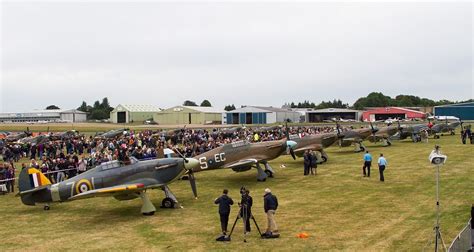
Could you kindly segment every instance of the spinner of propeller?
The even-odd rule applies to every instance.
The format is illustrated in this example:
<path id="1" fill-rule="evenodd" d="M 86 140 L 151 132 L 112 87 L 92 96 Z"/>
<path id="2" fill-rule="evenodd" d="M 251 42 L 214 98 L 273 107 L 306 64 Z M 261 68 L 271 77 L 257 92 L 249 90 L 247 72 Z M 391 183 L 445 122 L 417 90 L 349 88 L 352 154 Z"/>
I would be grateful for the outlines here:
<path id="1" fill-rule="evenodd" d="M 188 177 L 194 197 L 197 199 L 197 191 L 196 182 L 193 169 L 198 167 L 199 165 L 199 161 L 193 158 L 187 158 L 180 152 L 176 149 L 173 150 L 183 159 L 184 163 L 184 167 L 186 171 L 185 173 Z"/>

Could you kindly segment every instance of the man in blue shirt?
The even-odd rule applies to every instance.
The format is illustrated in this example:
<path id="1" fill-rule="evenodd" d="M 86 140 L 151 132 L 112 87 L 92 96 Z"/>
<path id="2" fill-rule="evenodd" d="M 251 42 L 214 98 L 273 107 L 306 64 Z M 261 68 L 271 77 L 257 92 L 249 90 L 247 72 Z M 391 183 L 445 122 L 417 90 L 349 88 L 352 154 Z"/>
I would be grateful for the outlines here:
<path id="1" fill-rule="evenodd" d="M 363 176 L 366 177 L 370 177 L 370 171 L 372 160 L 372 155 L 368 152 L 370 151 L 366 151 L 366 153 L 363 158 L 364 159 L 363 172 Z M 366 170 L 367 168 L 367 172 L 366 174 Z"/>
<path id="2" fill-rule="evenodd" d="M 380 176 L 380 181 L 384 182 L 384 177 L 383 173 L 388 163 L 384 156 L 383 157 L 383 153 L 381 153 L 379 158 L 378 161 L 379 170 Z"/>

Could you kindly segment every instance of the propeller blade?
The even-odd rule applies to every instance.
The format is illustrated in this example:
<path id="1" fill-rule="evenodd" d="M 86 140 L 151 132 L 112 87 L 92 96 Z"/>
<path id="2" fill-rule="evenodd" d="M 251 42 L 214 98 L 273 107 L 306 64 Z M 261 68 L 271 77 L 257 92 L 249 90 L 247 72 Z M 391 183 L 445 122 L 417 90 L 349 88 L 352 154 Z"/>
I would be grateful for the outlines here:
<path id="1" fill-rule="evenodd" d="M 190 171 L 189 169 L 188 176 L 193 194 L 195 198 L 196 200 L 198 196 L 197 193 L 196 181 L 195 178 L 194 173 L 191 169 Z"/>
<path id="2" fill-rule="evenodd" d="M 293 148 L 290 148 L 290 153 L 293 159 L 296 160 L 296 158 Z"/>

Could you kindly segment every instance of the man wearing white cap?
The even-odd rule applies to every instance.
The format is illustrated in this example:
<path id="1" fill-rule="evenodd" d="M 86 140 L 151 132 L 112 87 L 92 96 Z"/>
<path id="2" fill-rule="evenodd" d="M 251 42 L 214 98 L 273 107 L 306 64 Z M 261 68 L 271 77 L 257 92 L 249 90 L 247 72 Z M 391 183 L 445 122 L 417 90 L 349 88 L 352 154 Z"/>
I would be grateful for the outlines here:
<path id="1" fill-rule="evenodd" d="M 274 215 L 278 207 L 278 201 L 276 196 L 272 195 L 271 190 L 268 188 L 265 189 L 264 200 L 264 210 L 267 215 L 267 223 L 268 221 L 267 229 L 265 234 L 270 235 L 274 233 L 278 233 L 278 229 L 276 224 Z"/>

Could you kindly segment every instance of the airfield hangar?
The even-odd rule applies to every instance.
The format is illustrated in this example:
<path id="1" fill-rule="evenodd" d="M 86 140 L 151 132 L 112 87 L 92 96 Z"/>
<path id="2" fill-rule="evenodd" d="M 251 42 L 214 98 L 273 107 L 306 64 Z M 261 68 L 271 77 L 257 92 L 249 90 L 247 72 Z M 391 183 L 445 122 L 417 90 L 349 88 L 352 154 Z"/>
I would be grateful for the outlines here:
<path id="1" fill-rule="evenodd" d="M 363 112 L 362 117 L 363 121 L 376 121 L 400 118 L 398 119 L 418 120 L 416 119 L 423 120 L 427 118 L 427 114 L 424 112 L 406 108 L 396 107 L 378 107 L 376 108 L 368 108 Z"/>
<path id="2" fill-rule="evenodd" d="M 326 108 L 324 109 L 319 109 L 308 111 L 306 113 L 305 117 L 305 121 L 311 123 L 329 121 L 336 119 L 359 121 L 360 121 L 361 116 L 363 111 L 347 109 L 339 108 Z"/>
<path id="3" fill-rule="evenodd" d="M 222 114 L 226 111 L 212 107 L 188 106 L 174 106 L 176 107 L 169 108 L 154 114 L 153 119 L 156 122 L 161 125 L 171 125 L 194 124 L 222 124 Z"/>
<path id="4" fill-rule="evenodd" d="M 65 110 L 57 109 L 53 109 L 51 110 L 37 110 L 28 112 L 0 113 L 0 122 L 4 123 L 33 122 L 31 123 L 40 122 L 85 122 L 87 119 L 87 113 L 74 109 Z"/>
<path id="5" fill-rule="evenodd" d="M 301 118 L 301 113 L 293 111 L 287 109 L 270 107 L 250 106 L 244 106 L 244 107 L 229 111 L 222 114 L 222 120 L 223 124 L 269 124 L 281 122 L 284 122 L 288 120 L 292 122 L 300 122 Z"/>
<path id="6" fill-rule="evenodd" d="M 474 102 L 469 102 L 465 103 L 453 104 L 448 105 L 436 106 L 434 108 L 434 115 L 437 116 L 453 116 L 457 117 L 462 120 L 474 120 Z"/>
<path id="7" fill-rule="evenodd" d="M 110 112 L 110 121 L 113 123 L 131 123 L 138 122 L 142 123 L 147 120 L 153 118 L 154 114 L 161 111 L 159 107 L 152 105 L 135 105 L 119 104 L 114 110 Z"/>

